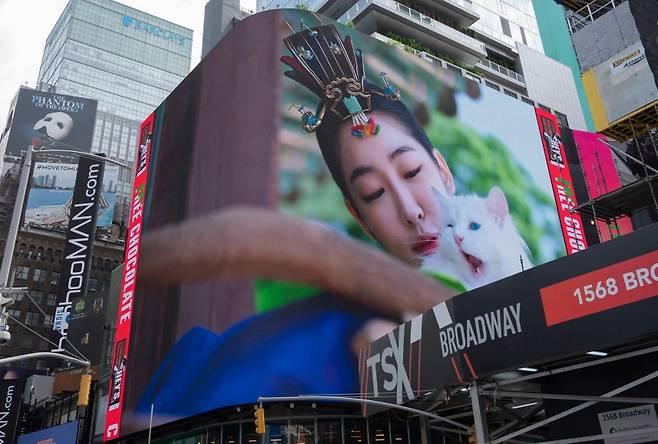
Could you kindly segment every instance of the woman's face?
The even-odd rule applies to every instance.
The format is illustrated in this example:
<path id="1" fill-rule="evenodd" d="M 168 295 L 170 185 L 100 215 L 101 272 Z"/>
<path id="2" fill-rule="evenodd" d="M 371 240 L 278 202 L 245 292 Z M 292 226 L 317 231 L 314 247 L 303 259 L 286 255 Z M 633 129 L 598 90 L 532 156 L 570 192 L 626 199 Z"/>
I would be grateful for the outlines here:
<path id="1" fill-rule="evenodd" d="M 348 201 L 348 206 L 363 228 L 373 237 L 378 240 L 387 251 L 410 264 L 419 265 L 423 256 L 438 248 L 438 227 L 439 205 L 433 194 L 432 187 L 443 193 L 454 193 L 454 185 L 451 174 L 444 161 L 436 151 L 437 165 L 424 148 L 398 121 L 388 115 L 373 112 L 374 119 L 381 125 L 377 135 L 362 139 L 352 136 L 349 123 L 340 128 L 339 141 L 341 149 L 341 166 L 355 209 Z"/>

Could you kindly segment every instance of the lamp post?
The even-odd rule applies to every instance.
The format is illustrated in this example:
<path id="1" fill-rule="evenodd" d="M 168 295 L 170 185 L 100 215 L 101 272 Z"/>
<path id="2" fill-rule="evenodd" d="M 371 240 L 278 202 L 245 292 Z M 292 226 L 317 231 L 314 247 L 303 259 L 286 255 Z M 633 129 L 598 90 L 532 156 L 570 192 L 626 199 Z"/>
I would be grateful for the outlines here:
<path id="1" fill-rule="evenodd" d="M 33 155 L 50 154 L 72 154 L 118 165 L 122 167 L 129 168 L 126 164 L 105 157 L 90 153 L 66 149 L 43 149 L 35 151 L 32 146 L 29 146 L 22 165 L 18 189 L 6 242 L 0 271 L 0 302 L 6 300 L 5 295 L 16 291 L 8 286 L 10 269 L 13 257 L 17 235 L 19 230 L 20 220 L 21 215 L 31 171 L 32 159 Z M 6 323 L 6 309 L 7 303 L 0 304 L 0 331 L 8 331 Z"/>

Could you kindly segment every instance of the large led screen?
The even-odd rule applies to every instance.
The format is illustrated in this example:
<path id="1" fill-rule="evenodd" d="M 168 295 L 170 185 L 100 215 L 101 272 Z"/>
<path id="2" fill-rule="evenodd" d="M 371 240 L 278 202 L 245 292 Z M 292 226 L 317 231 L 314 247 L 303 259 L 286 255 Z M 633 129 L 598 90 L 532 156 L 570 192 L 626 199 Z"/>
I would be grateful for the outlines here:
<path id="1" fill-rule="evenodd" d="M 166 286 L 140 281 L 140 238 L 221 209 L 243 204 L 270 208 L 374 250 L 385 252 L 408 268 L 422 271 L 458 292 L 479 287 L 566 254 L 534 108 L 356 31 L 302 10 L 280 10 L 257 14 L 240 22 L 144 123 L 138 156 L 113 363 L 105 438 L 110 439 L 148 427 L 152 407 L 154 425 L 231 405 L 254 403 L 258 396 L 310 393 L 356 393 L 359 389 L 356 351 L 364 341 L 372 340 L 372 324 L 392 328 L 400 321 L 378 311 L 376 292 L 357 303 L 340 295 L 298 283 L 306 270 L 303 264 L 285 264 L 285 245 L 272 261 L 274 267 L 285 266 L 291 279 L 283 281 L 257 276 L 205 279 Z M 328 243 L 311 251 L 316 269 L 329 268 L 334 245 Z M 280 244 L 291 235 L 273 232 L 263 248 Z M 261 232 L 258 224 L 243 229 Z"/>

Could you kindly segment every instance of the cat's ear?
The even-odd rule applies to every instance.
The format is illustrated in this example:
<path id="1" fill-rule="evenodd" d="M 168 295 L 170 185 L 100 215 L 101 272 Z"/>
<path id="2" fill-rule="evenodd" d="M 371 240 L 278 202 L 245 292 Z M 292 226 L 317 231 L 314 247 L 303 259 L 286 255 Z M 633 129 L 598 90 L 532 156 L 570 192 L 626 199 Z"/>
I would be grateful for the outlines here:
<path id="1" fill-rule="evenodd" d="M 496 217 L 499 223 L 502 223 L 509 212 L 509 210 L 506 198 L 502 190 L 497 187 L 493 187 L 490 191 L 486 199 L 486 204 L 488 211 Z"/>

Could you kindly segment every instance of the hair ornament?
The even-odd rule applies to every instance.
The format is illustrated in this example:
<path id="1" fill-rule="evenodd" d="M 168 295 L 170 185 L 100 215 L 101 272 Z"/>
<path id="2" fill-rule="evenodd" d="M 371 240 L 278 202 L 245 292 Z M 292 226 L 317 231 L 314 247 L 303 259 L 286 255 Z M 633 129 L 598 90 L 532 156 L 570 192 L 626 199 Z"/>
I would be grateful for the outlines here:
<path id="1" fill-rule="evenodd" d="M 350 36 L 341 37 L 334 25 L 321 25 L 310 28 L 302 21 L 300 26 L 301 30 L 285 38 L 284 41 L 291 54 L 281 57 L 281 61 L 289 66 L 291 70 L 286 71 L 285 75 L 306 87 L 320 98 L 321 102 L 317 116 L 301 107 L 296 107 L 302 116 L 302 125 L 306 131 L 313 132 L 321 125 L 325 112 L 331 112 L 342 120 L 352 119 L 351 135 L 362 138 L 378 134 L 380 127 L 368 113 L 372 110 L 371 99 L 372 92 L 367 90 L 362 54 L 360 50 L 354 48 Z M 389 100 L 400 100 L 400 93 L 382 73 L 384 84 L 384 96 Z"/>
<path id="2" fill-rule="evenodd" d="M 380 72 L 380 77 L 381 75 L 384 85 L 384 96 L 389 100 L 396 101 L 400 100 L 400 91 L 394 86 L 390 83 L 387 77 L 385 72 Z"/>
<path id="3" fill-rule="evenodd" d="M 315 131 L 322 122 L 322 118 L 324 114 L 324 107 L 322 107 L 320 111 L 320 115 L 317 115 L 310 111 L 306 110 L 303 105 L 297 105 L 291 104 L 289 109 L 295 108 L 301 115 L 302 125 L 305 130 L 310 133 Z"/>

